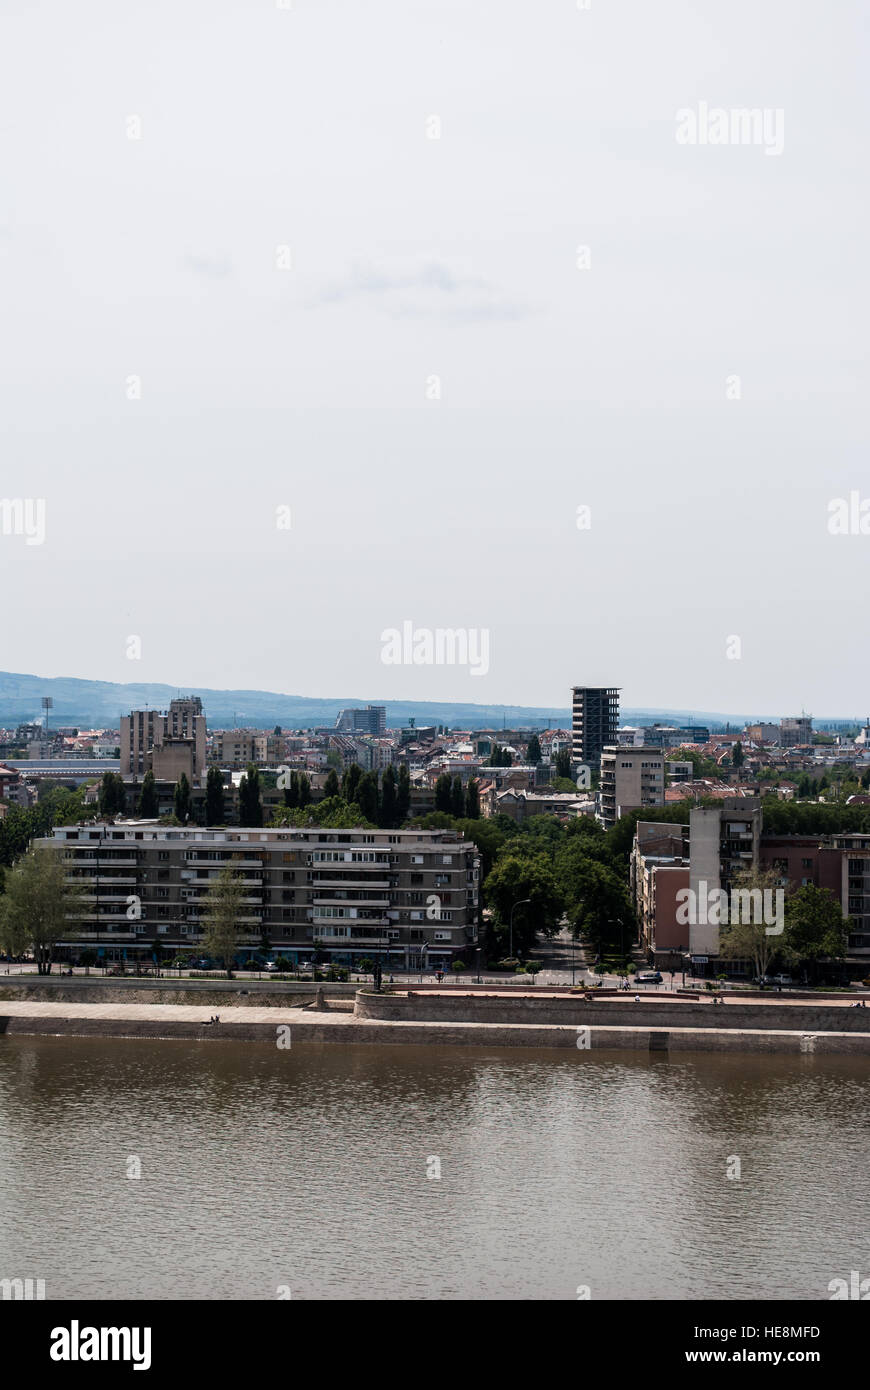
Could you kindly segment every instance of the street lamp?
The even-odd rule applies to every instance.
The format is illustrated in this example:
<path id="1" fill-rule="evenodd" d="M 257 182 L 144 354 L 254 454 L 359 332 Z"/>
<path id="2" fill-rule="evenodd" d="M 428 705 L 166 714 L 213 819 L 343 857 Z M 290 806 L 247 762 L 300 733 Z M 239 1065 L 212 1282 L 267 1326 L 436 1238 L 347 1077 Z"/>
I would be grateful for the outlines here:
<path id="1" fill-rule="evenodd" d="M 512 905 L 510 916 L 510 940 L 509 955 L 512 960 L 513 958 L 513 915 L 517 906 L 530 903 L 532 899 L 526 898 L 528 899 L 519 900 Z"/>

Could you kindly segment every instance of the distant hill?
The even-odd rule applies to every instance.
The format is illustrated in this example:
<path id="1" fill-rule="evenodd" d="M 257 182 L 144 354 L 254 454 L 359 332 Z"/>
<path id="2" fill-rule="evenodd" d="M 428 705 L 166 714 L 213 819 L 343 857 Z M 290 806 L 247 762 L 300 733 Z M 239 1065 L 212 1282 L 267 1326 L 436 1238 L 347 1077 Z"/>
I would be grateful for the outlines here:
<path id="1" fill-rule="evenodd" d="M 103 682 L 63 677 L 45 678 L 32 675 L 1 672 L 0 677 L 0 725 L 7 727 L 41 718 L 41 698 L 52 697 L 51 724 L 87 727 L 117 727 L 121 715 L 142 707 L 165 709 L 171 699 L 181 695 L 199 695 L 210 727 L 234 726 L 302 728 L 333 725 L 341 708 L 371 704 L 386 705 L 388 727 L 399 727 L 413 718 L 418 725 L 445 724 L 452 728 L 479 728 L 508 726 L 570 727 L 571 713 L 568 707 L 531 707 L 448 702 L 387 700 L 373 696 L 351 696 L 322 699 L 256 690 L 223 690 L 179 688 L 165 684 Z M 664 722 L 701 724 L 714 728 L 729 721 L 732 728 L 740 727 L 748 717 L 741 715 L 653 708 L 623 708 L 620 713 L 621 724 Z M 779 718 L 753 714 L 752 719 Z"/>

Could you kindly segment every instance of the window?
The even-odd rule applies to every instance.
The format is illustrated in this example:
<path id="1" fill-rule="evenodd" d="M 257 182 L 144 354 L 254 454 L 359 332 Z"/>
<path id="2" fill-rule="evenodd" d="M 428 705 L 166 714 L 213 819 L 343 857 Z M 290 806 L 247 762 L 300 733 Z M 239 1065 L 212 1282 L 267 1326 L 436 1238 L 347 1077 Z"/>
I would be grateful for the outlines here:
<path id="1" fill-rule="evenodd" d="M 434 933 L 434 939 L 438 941 L 449 941 L 451 938 L 451 933 L 447 931 L 442 931 L 436 930 Z"/>
<path id="2" fill-rule="evenodd" d="M 802 867 L 805 869 L 812 869 L 813 865 L 813 860 L 810 858 L 802 858 Z"/>
<path id="3" fill-rule="evenodd" d="M 422 865 L 424 863 L 424 859 L 423 855 L 412 855 L 410 862 L 413 864 L 418 864 Z"/>
<path id="4" fill-rule="evenodd" d="M 442 855 L 442 865 L 451 865 L 453 861 L 453 855 Z"/>

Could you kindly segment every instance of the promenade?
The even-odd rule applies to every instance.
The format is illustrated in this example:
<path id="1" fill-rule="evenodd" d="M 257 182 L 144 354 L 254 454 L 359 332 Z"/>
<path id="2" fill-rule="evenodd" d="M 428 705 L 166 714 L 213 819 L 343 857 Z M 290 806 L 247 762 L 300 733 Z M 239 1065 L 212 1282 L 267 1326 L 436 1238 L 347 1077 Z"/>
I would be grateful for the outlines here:
<path id="1" fill-rule="evenodd" d="M 659 1022 L 642 1019 L 632 1011 L 632 1000 L 610 1000 L 586 1005 L 576 1022 L 548 1021 L 545 1010 L 523 1008 L 523 1004 L 542 1005 L 548 996 L 542 994 L 528 1000 L 477 999 L 466 1003 L 520 1005 L 518 1011 L 492 1019 L 455 1017 L 461 998 L 450 999 L 452 1017 L 388 1017 L 403 1010 L 413 1012 L 413 997 L 358 995 L 356 1013 L 341 1007 L 230 1006 L 34 1000 L 0 1000 L 0 1035 L 147 1039 L 151 1038 L 261 1043 L 281 1047 L 336 1043 L 351 1046 L 371 1044 L 438 1045 L 575 1049 L 579 1053 L 604 1049 L 663 1054 L 680 1051 L 779 1052 L 870 1056 L 870 1032 L 847 1028 L 815 1027 L 790 1027 L 729 1026 L 716 1027 L 715 1006 L 704 1006 L 703 1026 L 695 1025 L 698 1005 L 689 1000 L 686 1014 L 672 999 L 668 1018 L 662 1009 Z M 549 998 L 564 1005 L 564 995 Z M 219 1024 L 209 1021 L 217 1013 Z M 686 1026 L 676 1021 L 684 1015 Z"/>

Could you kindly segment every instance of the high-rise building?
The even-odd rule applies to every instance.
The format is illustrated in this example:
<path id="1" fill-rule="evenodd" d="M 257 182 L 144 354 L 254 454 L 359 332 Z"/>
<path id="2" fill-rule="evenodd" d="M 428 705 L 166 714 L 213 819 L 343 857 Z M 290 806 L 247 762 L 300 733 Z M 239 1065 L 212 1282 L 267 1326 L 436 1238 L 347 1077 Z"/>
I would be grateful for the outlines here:
<path id="1" fill-rule="evenodd" d="M 192 785 L 198 785 L 205 772 L 206 764 L 206 721 L 199 696 L 171 700 L 168 713 L 151 710 L 135 711 L 121 719 L 121 775 L 142 777 L 147 770 L 153 771 L 155 777 L 175 781 L 183 770 Z"/>
<path id="2" fill-rule="evenodd" d="M 664 805 L 664 753 L 661 749 L 610 747 L 603 750 L 601 761 L 601 774 L 599 819 L 606 830 L 612 827 L 620 817 L 630 810 Z"/>
<path id="3" fill-rule="evenodd" d="M 347 733 L 366 733 L 376 737 L 384 736 L 386 728 L 386 707 L 369 705 L 364 708 L 350 708 L 340 711 L 336 721 L 335 729 L 340 732 Z"/>
<path id="4" fill-rule="evenodd" d="M 619 688 L 598 688 L 574 687 L 572 713 L 572 758 L 575 763 L 587 765 L 592 772 L 598 772 L 603 748 L 616 745 L 619 717 Z"/>

